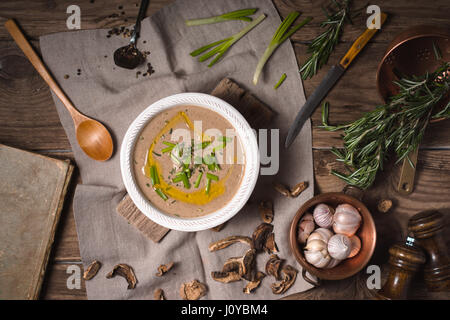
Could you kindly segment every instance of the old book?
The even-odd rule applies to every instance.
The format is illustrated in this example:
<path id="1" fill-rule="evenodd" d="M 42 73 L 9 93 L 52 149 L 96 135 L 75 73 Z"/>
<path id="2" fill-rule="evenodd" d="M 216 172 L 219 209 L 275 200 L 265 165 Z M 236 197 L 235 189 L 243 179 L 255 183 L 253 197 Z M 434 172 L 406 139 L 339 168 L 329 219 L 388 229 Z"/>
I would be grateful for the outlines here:
<path id="1" fill-rule="evenodd" d="M 74 170 L 69 160 L 59 160 L 10 147 L 0 144 L 0 300 L 9 299 L 37 299 L 39 294 L 55 233 L 70 179 Z"/>

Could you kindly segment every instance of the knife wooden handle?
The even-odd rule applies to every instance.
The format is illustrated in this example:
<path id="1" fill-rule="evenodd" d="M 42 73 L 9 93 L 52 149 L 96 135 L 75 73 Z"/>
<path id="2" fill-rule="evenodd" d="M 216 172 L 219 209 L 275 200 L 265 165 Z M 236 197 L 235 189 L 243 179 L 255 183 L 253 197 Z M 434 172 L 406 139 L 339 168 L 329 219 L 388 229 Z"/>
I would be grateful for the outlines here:
<path id="1" fill-rule="evenodd" d="M 341 59 L 340 64 L 344 69 L 346 69 L 354 59 L 378 30 L 379 29 L 366 29 L 357 39 L 352 45 L 343 58 Z M 381 13 L 381 24 L 382 26 L 387 17 L 387 14 L 383 13 Z"/>

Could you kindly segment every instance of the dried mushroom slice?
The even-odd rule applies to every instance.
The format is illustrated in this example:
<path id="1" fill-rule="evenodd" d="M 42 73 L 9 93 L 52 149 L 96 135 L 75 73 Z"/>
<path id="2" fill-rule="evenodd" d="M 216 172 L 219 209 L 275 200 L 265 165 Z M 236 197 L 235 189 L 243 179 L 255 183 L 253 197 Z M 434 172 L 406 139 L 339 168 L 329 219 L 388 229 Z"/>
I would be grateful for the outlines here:
<path id="1" fill-rule="evenodd" d="M 296 279 L 297 274 L 297 270 L 291 266 L 289 265 L 285 265 L 281 270 L 282 280 L 271 285 L 272 291 L 275 294 L 282 294 L 286 292 L 294 283 Z"/>
<path id="2" fill-rule="evenodd" d="M 211 274 L 212 279 L 219 282 L 226 283 L 232 282 L 239 281 L 241 280 L 241 276 L 239 273 L 239 272 L 234 271 L 226 272 L 216 271 L 212 271 Z"/>
<path id="3" fill-rule="evenodd" d="M 132 268 L 132 267 L 126 264 L 119 264 L 114 267 L 112 271 L 107 274 L 105 277 L 109 279 L 114 277 L 117 275 L 124 277 L 127 281 L 128 285 L 128 289 L 134 289 L 136 285 L 137 281 L 136 277 Z"/>
<path id="4" fill-rule="evenodd" d="M 265 270 L 267 274 L 272 276 L 275 277 L 276 280 L 281 280 L 280 273 L 280 269 L 282 261 L 276 254 L 272 254 L 266 264 L 265 269 Z"/>
<path id="5" fill-rule="evenodd" d="M 274 189 L 284 196 L 286 197 L 290 197 L 291 196 L 291 192 L 290 191 L 287 187 L 280 183 L 276 182 L 274 182 L 273 185 Z"/>
<path id="6" fill-rule="evenodd" d="M 83 274 L 83 279 L 86 280 L 91 280 L 98 272 L 101 267 L 101 263 L 99 261 L 95 260 L 87 267 Z"/>
<path id="7" fill-rule="evenodd" d="M 256 250 L 254 249 L 249 249 L 242 258 L 242 271 L 241 275 L 245 280 L 252 281 L 255 279 L 255 275 L 256 257 Z"/>
<path id="8" fill-rule="evenodd" d="M 232 236 L 225 238 L 212 243 L 209 246 L 209 251 L 212 252 L 223 249 L 235 243 L 241 242 L 250 246 L 252 246 L 252 241 L 253 240 L 248 237 L 244 236 Z"/>
<path id="9" fill-rule="evenodd" d="M 270 201 L 261 201 L 258 208 L 263 222 L 268 223 L 272 223 L 274 216 L 273 206 L 273 202 L 269 200 Z"/>
<path id="10" fill-rule="evenodd" d="M 263 272 L 259 271 L 258 271 L 256 275 L 255 280 L 253 281 L 248 282 L 246 286 L 244 287 L 243 291 L 245 294 L 249 294 L 253 292 L 256 288 L 258 288 L 262 280 L 266 275 Z"/>
<path id="11" fill-rule="evenodd" d="M 255 230 L 252 236 L 253 243 L 253 247 L 258 251 L 263 249 L 264 245 L 266 242 L 267 238 L 273 230 L 273 225 L 266 223 L 261 223 Z"/>
<path id="12" fill-rule="evenodd" d="M 227 260 L 223 266 L 222 271 L 223 272 L 234 272 L 232 271 L 238 272 L 241 274 L 243 273 L 242 258 L 243 257 L 234 257 L 227 259 Z"/>
<path id="13" fill-rule="evenodd" d="M 292 197 L 296 197 L 300 195 L 308 186 L 308 183 L 305 181 L 297 184 L 291 189 L 290 194 Z"/>
<path id="14" fill-rule="evenodd" d="M 197 280 L 193 280 L 193 281 L 187 283 L 183 283 L 180 288 L 180 295 L 182 299 L 187 300 L 197 300 L 204 296 L 206 294 L 207 290 L 207 289 L 206 285 L 202 283 Z"/>
<path id="15" fill-rule="evenodd" d="M 154 293 L 154 300 L 165 300 L 164 293 L 164 291 L 160 288 L 158 289 L 156 289 Z"/>
<path id="16" fill-rule="evenodd" d="M 274 233 L 271 233 L 267 238 L 265 243 L 264 246 L 264 250 L 269 254 L 271 254 L 279 252 L 274 237 Z"/>
<path id="17" fill-rule="evenodd" d="M 160 277 L 162 276 L 170 270 L 171 270 L 174 265 L 174 262 L 170 262 L 169 264 L 165 265 L 164 264 L 159 266 L 157 269 L 158 271 L 158 273 L 156 273 L 156 276 Z"/>

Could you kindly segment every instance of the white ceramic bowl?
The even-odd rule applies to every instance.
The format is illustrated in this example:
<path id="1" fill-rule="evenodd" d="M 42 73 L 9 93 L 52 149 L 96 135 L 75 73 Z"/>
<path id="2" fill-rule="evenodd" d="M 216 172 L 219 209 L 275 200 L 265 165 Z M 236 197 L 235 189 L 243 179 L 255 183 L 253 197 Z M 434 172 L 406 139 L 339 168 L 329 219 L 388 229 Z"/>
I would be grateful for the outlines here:
<path id="1" fill-rule="evenodd" d="M 255 134 L 246 120 L 234 107 L 222 100 L 211 95 L 199 93 L 181 93 L 164 98 L 147 107 L 131 124 L 126 133 L 122 145 L 120 155 L 120 162 L 122 177 L 127 191 L 137 208 L 153 221 L 167 228 L 183 231 L 197 231 L 209 229 L 225 222 L 234 216 L 245 204 L 249 198 L 255 186 L 259 173 L 259 152 Z M 190 218 L 180 218 L 169 215 L 156 208 L 142 193 L 135 180 L 132 160 L 135 143 L 142 130 L 153 117 L 164 110 L 180 105 L 194 105 L 206 108 L 216 112 L 229 121 L 234 128 L 241 141 L 245 156 L 244 175 L 240 186 L 231 200 L 218 210 L 202 217 Z"/>

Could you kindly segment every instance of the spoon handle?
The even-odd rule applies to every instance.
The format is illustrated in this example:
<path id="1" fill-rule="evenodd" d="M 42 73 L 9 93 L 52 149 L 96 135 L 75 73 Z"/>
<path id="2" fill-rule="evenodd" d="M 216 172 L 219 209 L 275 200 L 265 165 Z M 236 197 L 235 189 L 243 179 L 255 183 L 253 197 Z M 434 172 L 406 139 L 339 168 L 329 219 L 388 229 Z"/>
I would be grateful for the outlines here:
<path id="1" fill-rule="evenodd" d="M 14 20 L 10 19 L 5 24 L 6 28 L 14 40 L 37 71 L 44 80 L 58 97 L 70 113 L 75 122 L 80 119 L 84 117 L 74 106 L 53 78 L 45 66 L 42 60 L 36 53 Z"/>
<path id="2" fill-rule="evenodd" d="M 140 31 L 141 27 L 141 21 L 144 17 L 149 3 L 149 0 L 142 0 L 140 6 L 136 22 L 130 42 L 131 43 L 135 44 L 136 41 L 139 36 Z"/>

